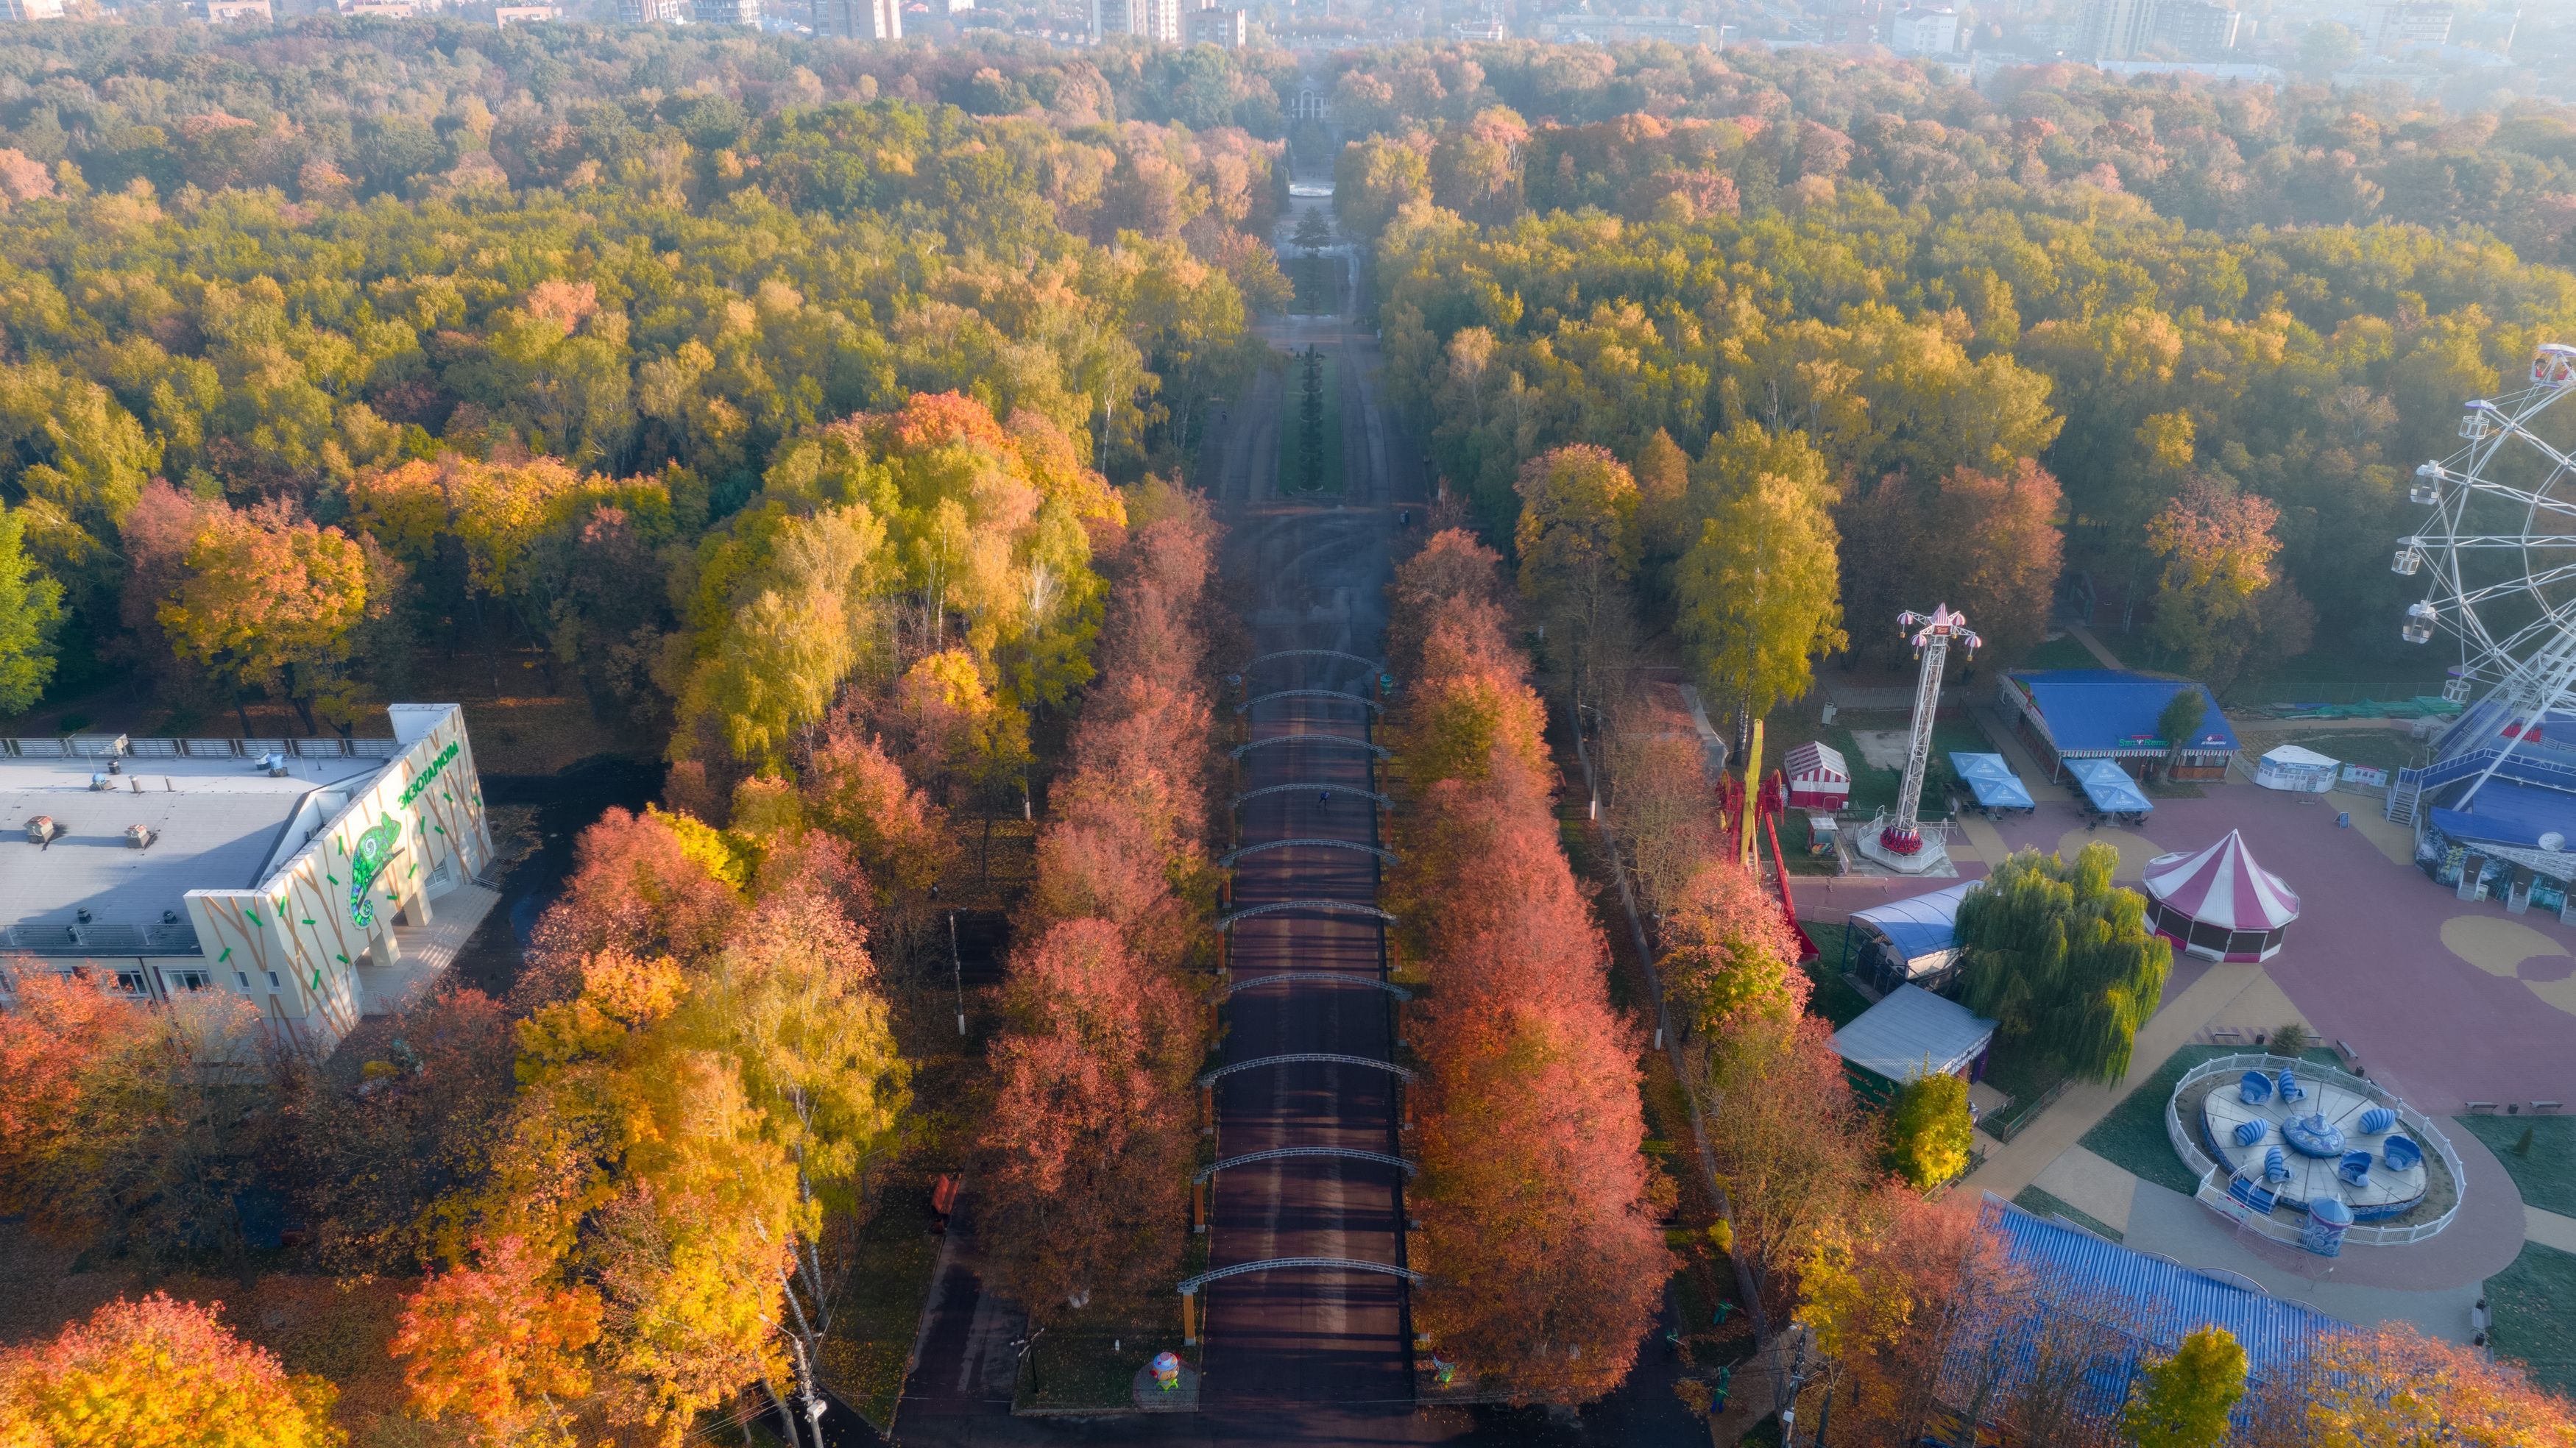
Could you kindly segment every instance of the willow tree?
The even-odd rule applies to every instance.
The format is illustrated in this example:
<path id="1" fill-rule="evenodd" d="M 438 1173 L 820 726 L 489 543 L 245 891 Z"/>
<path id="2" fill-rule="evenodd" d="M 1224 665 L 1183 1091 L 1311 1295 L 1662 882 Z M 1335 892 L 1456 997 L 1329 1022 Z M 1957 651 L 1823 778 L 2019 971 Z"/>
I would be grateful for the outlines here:
<path id="1" fill-rule="evenodd" d="M 2111 883 L 2119 856 L 2107 843 L 2088 844 L 2072 861 L 2027 850 L 2010 856 L 1963 899 L 1958 916 L 1964 1005 L 1997 1021 L 2002 1042 L 2027 1048 L 2080 1077 L 2115 1084 L 2127 1074 L 2136 1032 L 2157 1010 L 2171 965 L 2171 946 L 2147 927 L 2144 896 Z"/>

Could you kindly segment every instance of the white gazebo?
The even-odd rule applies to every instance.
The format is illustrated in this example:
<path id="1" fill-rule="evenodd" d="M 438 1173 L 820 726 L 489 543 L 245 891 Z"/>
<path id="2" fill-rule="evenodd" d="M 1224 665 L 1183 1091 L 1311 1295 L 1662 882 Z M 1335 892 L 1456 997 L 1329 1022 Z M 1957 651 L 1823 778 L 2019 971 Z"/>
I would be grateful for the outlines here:
<path id="1" fill-rule="evenodd" d="M 2297 745 L 2282 745 L 2263 753 L 2258 762 L 2254 781 L 2264 788 L 2292 792 L 2325 793 L 2332 789 L 2339 775 L 2341 761 Z"/>

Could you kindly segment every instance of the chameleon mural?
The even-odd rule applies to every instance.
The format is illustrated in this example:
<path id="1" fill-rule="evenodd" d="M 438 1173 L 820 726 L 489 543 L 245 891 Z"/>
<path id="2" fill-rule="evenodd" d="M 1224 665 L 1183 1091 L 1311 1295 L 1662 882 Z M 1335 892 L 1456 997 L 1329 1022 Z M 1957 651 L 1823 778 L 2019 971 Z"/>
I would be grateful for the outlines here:
<path id="1" fill-rule="evenodd" d="M 358 836 L 351 851 L 350 867 L 352 876 L 349 900 L 351 922 L 361 930 L 372 924 L 376 905 L 370 894 L 370 889 L 401 842 L 402 822 L 398 816 L 387 814 L 368 830 Z"/>

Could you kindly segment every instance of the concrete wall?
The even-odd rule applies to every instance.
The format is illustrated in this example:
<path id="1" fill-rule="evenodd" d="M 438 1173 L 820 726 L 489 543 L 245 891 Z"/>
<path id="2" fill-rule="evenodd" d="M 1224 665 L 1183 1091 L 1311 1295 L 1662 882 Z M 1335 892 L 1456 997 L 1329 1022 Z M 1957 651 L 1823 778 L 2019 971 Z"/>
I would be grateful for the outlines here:
<path id="1" fill-rule="evenodd" d="M 213 983 L 252 1000 L 277 1045 L 325 1053 L 357 1023 L 363 997 L 357 971 L 366 964 L 389 965 L 397 956 L 393 928 L 398 911 L 413 923 L 427 923 L 433 897 L 478 875 L 492 862 L 493 848 L 462 710 L 456 705 L 395 705 L 389 709 L 400 751 L 303 845 L 294 851 L 254 890 L 190 890 L 185 900 L 204 952 L 192 965 L 209 970 Z"/>

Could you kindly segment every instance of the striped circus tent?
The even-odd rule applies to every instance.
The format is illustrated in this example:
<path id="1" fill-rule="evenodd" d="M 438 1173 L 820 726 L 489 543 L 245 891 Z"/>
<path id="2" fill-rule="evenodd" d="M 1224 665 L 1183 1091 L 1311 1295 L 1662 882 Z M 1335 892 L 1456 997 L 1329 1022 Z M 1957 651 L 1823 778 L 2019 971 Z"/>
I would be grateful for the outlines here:
<path id="1" fill-rule="evenodd" d="M 2299 897 L 2280 878 L 2258 865 L 2239 832 L 2232 830 L 2221 840 L 2196 852 L 2175 852 L 2150 861 L 2143 876 L 2151 925 L 2190 953 L 2214 960 L 2241 962 L 2265 961 L 2278 953 L 2286 927 L 2300 915 Z"/>

